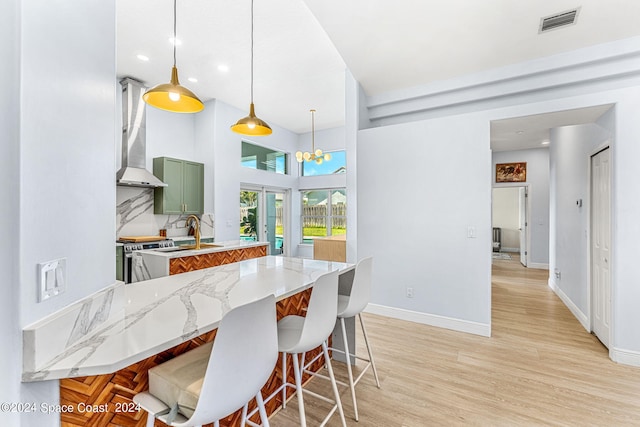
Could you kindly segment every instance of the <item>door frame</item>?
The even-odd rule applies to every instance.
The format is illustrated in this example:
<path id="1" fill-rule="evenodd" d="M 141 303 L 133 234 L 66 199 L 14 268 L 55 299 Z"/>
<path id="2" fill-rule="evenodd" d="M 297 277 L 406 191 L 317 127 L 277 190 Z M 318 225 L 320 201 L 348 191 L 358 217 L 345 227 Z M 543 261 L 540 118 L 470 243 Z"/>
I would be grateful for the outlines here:
<path id="1" fill-rule="evenodd" d="M 492 186 L 491 209 L 491 215 L 493 218 L 493 190 L 503 188 L 520 188 L 524 187 L 526 192 L 527 196 L 525 204 L 525 220 L 526 224 L 525 231 L 525 250 L 527 254 L 525 267 L 528 268 L 529 262 L 530 252 L 530 241 L 531 243 L 530 233 L 531 225 L 530 227 L 531 208 L 531 204 L 529 199 L 531 192 L 531 184 L 527 183 L 502 183 L 496 184 L 495 182 Z M 492 217 L 492 227 L 494 226 Z"/>
<path id="2" fill-rule="evenodd" d="M 592 192 L 592 158 L 599 153 L 607 149 L 610 149 L 610 171 L 609 175 L 610 183 L 610 204 L 609 208 L 610 220 L 609 228 L 610 238 L 609 272 L 610 290 L 610 305 L 609 310 L 611 318 L 609 320 L 610 327 L 608 348 L 610 359 L 614 345 L 613 341 L 615 324 L 614 306 L 613 301 L 615 301 L 615 288 L 613 278 L 614 274 L 615 252 L 613 242 L 614 237 L 613 232 L 614 181 L 613 176 L 614 167 L 613 144 L 612 139 L 608 139 L 590 152 L 587 161 L 589 162 L 588 171 L 588 191 L 586 195 L 588 208 L 587 213 L 587 288 L 588 325 L 590 334 L 594 332 L 593 321 L 593 302 L 592 263 L 593 263 L 591 250 L 592 236 L 592 202 L 591 198 Z"/>
<path id="3" fill-rule="evenodd" d="M 290 257 L 291 255 L 291 189 L 271 186 L 263 186 L 252 184 L 240 183 L 240 191 L 252 191 L 258 193 L 258 218 L 261 223 L 257 227 L 257 235 L 258 241 L 266 241 L 264 226 L 264 222 L 266 219 L 266 196 L 267 192 L 275 192 L 284 194 L 283 207 L 283 246 L 284 250 L 281 256 Z"/>

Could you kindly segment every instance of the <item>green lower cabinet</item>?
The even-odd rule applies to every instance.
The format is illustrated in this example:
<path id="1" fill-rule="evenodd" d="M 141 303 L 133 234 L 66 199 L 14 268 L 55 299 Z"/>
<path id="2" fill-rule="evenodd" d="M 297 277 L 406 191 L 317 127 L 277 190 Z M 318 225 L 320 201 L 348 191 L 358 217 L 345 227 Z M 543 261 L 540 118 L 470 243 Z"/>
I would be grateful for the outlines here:
<path id="1" fill-rule="evenodd" d="M 204 164 L 195 162 L 165 157 L 153 158 L 153 174 L 168 185 L 165 187 L 159 187 L 154 190 L 154 214 L 202 214 L 204 210 Z"/>

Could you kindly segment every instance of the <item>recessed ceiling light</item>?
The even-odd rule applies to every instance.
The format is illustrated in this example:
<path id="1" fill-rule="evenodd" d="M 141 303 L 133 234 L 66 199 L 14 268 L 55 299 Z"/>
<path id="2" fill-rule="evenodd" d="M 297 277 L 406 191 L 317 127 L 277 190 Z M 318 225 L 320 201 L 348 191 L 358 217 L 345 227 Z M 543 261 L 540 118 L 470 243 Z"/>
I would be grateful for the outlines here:
<path id="1" fill-rule="evenodd" d="M 543 140 L 541 144 L 544 145 L 549 145 L 550 143 L 550 141 L 546 140 L 544 142 Z"/>
<path id="2" fill-rule="evenodd" d="M 176 38 L 174 39 L 174 37 L 170 37 L 169 40 L 170 43 L 173 44 L 174 44 L 174 40 L 175 40 L 175 44 L 176 46 L 180 46 L 182 44 L 181 40 Z"/>
<path id="3" fill-rule="evenodd" d="M 145 55 L 139 54 L 136 56 L 139 60 L 144 61 L 149 61 L 149 57 Z"/>
<path id="4" fill-rule="evenodd" d="M 189 81 L 195 83 L 199 82 L 198 81 L 198 79 L 193 77 L 189 77 L 188 80 Z"/>
<path id="5" fill-rule="evenodd" d="M 221 64 L 217 67 L 220 72 L 227 72 L 229 71 L 229 67 L 225 64 Z"/>

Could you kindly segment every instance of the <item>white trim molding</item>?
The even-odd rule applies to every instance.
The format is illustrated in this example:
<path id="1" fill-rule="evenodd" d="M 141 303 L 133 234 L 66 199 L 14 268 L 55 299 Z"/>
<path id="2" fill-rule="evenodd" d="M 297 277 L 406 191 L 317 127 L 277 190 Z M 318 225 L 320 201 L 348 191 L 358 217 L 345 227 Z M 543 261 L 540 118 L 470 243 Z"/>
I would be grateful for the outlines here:
<path id="1" fill-rule="evenodd" d="M 409 321 L 426 325 L 444 328 L 456 331 L 468 333 L 487 337 L 491 337 L 491 325 L 431 314 L 375 304 L 370 303 L 365 310 L 365 312 L 388 317 L 396 319 Z"/>
<path id="2" fill-rule="evenodd" d="M 539 269 L 548 270 L 549 268 L 549 264 L 547 263 L 528 263 L 527 267 L 533 269 Z"/>
<path id="3" fill-rule="evenodd" d="M 550 277 L 548 281 L 548 285 L 567 307 L 589 334 L 591 332 L 590 323 L 588 316 L 583 313 L 563 291 L 557 286 L 552 277 Z"/>
<path id="4" fill-rule="evenodd" d="M 640 50 L 637 46 L 638 38 L 633 38 L 623 44 L 618 42 L 605 43 L 520 63 L 419 86 L 367 97 L 367 109 L 372 128 L 456 114 L 517 104 L 535 102 L 550 91 L 568 96 L 584 93 L 586 88 L 597 90 L 603 82 L 617 81 L 622 82 L 640 77 L 640 71 L 637 64 L 640 57 Z"/>
<path id="5" fill-rule="evenodd" d="M 621 364 L 633 366 L 640 367 L 640 352 L 615 348 L 611 348 L 609 354 L 610 358 L 615 362 Z"/>

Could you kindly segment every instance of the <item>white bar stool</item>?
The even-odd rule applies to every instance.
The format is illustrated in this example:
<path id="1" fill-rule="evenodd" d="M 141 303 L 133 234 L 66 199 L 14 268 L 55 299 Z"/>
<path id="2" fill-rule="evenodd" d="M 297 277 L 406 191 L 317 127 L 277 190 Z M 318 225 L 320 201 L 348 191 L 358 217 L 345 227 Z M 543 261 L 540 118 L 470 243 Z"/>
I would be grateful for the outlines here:
<path id="1" fill-rule="evenodd" d="M 337 313 L 338 272 L 334 271 L 320 276 L 314 283 L 307 311 L 306 317 L 294 315 L 285 316 L 277 323 L 278 335 L 278 348 L 282 355 L 282 361 L 283 383 L 267 400 L 282 392 L 283 408 L 286 408 L 286 387 L 292 387 L 296 389 L 299 409 L 300 423 L 302 427 L 306 427 L 306 419 L 303 396 L 304 392 L 334 405 L 320 426 L 324 426 L 337 409 L 340 415 L 342 425 L 346 426 L 344 414 L 328 351 L 327 341 L 332 332 L 335 325 Z M 334 394 L 334 400 L 302 388 L 302 373 L 304 367 L 300 366 L 299 355 L 318 347 L 322 344 L 323 354 Z M 295 381 L 295 385 L 286 382 L 286 375 L 287 371 L 286 360 L 286 354 L 292 354 Z M 308 372 L 314 376 L 313 372 Z"/>
<path id="2" fill-rule="evenodd" d="M 248 403 L 255 395 L 262 424 L 269 427 L 261 389 L 273 371 L 278 358 L 275 297 L 271 295 L 256 301 L 233 309 L 222 317 L 214 342 L 203 345 L 155 367 L 149 370 L 149 390 L 135 395 L 133 400 L 148 412 L 146 427 L 153 427 L 156 418 L 169 425 L 178 427 L 199 426 L 213 422 L 217 427 L 221 419 L 243 407 L 242 427 L 247 423 L 246 416 Z"/>
<path id="3" fill-rule="evenodd" d="M 370 298 L 370 290 L 372 278 L 372 256 L 361 260 L 357 263 L 350 295 L 347 296 L 343 295 L 338 295 L 338 309 L 337 317 L 340 322 L 344 344 L 344 351 L 334 348 L 330 349 L 345 354 L 349 380 L 349 386 L 351 393 L 355 415 L 355 420 L 358 421 L 358 411 L 355 390 L 355 386 L 360 380 L 367 370 L 371 367 L 373 371 L 377 387 L 380 388 L 380 385 L 373 357 L 372 351 L 361 313 L 366 307 Z M 345 318 L 349 318 L 358 316 L 364 336 L 369 358 L 360 357 L 350 353 L 348 345 L 345 323 Z M 356 379 L 353 378 L 353 373 L 350 361 L 352 357 L 367 362 L 365 367 Z"/>

